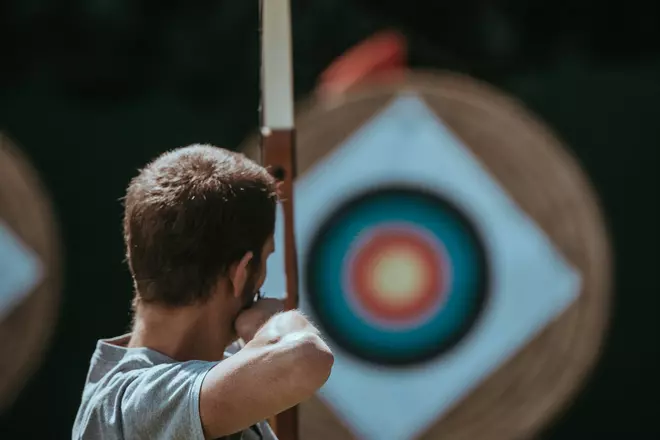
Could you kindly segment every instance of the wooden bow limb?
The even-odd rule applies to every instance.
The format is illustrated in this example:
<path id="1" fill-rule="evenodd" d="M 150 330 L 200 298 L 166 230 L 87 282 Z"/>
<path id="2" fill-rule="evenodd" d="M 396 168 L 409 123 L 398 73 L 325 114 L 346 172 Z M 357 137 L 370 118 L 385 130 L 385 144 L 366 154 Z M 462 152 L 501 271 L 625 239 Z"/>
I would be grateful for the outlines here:
<path id="1" fill-rule="evenodd" d="M 261 145 L 263 165 L 269 168 L 272 174 L 279 181 L 280 198 L 284 216 L 284 249 L 287 293 L 284 306 L 288 310 L 298 307 L 298 274 L 297 253 L 294 230 L 294 190 L 293 185 L 296 174 L 293 79 L 291 21 L 290 0 L 260 0 L 261 38 Z M 298 413 L 295 407 L 277 415 L 274 428 L 280 440 L 298 440 Z"/>

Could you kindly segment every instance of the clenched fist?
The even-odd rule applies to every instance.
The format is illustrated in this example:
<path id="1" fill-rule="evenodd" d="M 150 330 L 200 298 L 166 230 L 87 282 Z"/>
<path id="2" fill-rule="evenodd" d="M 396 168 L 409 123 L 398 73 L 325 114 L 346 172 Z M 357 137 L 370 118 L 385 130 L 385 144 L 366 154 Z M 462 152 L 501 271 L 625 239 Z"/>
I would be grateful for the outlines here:
<path id="1" fill-rule="evenodd" d="M 257 331 L 275 314 L 284 311 L 284 304 L 283 300 L 269 298 L 265 298 L 257 301 L 253 306 L 239 314 L 235 322 L 235 326 L 236 334 L 246 343 L 252 340 Z"/>

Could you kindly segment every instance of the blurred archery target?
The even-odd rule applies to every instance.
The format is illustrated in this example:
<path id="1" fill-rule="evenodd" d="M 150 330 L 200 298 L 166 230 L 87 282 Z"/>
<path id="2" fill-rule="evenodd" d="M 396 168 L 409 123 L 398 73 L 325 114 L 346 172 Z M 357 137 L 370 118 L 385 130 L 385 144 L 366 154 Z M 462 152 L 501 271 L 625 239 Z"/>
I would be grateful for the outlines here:
<path id="1" fill-rule="evenodd" d="M 336 357 L 332 376 L 315 399 L 300 406 L 302 440 L 366 439 L 401 440 L 417 438 L 462 440 L 530 438 L 569 402 L 596 359 L 608 317 L 610 265 L 608 241 L 594 194 L 580 168 L 551 133 L 522 107 L 493 89 L 468 78 L 451 74 L 410 73 L 403 83 L 357 88 L 336 101 L 316 100 L 303 105 L 297 120 L 299 177 L 295 184 L 295 220 L 300 264 L 300 308 L 319 324 Z M 276 226 L 276 253 L 270 258 L 264 290 L 269 293 L 285 291 L 281 211 Z M 257 156 L 254 141 L 246 146 L 247 155 Z"/>
<path id="2" fill-rule="evenodd" d="M 40 362 L 54 328 L 59 297 L 60 261 L 58 233 L 50 203 L 36 172 L 17 147 L 0 132 L 0 351 L 3 357 L 0 363 L 0 411 L 12 403 Z"/>
<path id="3" fill-rule="evenodd" d="M 485 299 L 488 273 L 483 245 L 474 227 L 465 215 L 440 196 L 414 187 L 389 186 L 358 195 L 339 206 L 314 235 L 306 261 L 304 290 L 313 294 L 308 295 L 310 307 L 327 334 L 343 348 L 357 357 L 377 364 L 404 365 L 427 361 L 449 349 L 468 332 L 476 321 Z"/>

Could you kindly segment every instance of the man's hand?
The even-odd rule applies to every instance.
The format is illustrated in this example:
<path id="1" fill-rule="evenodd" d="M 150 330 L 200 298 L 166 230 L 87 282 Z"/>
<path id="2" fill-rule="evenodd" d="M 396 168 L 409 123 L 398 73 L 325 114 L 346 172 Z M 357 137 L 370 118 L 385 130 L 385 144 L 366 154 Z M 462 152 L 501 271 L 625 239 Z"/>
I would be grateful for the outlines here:
<path id="1" fill-rule="evenodd" d="M 259 329 L 274 315 L 284 310 L 284 304 L 283 300 L 269 298 L 265 298 L 259 300 L 250 308 L 240 313 L 236 320 L 235 325 L 236 334 L 246 343 L 252 340 Z"/>
<path id="2" fill-rule="evenodd" d="M 282 309 L 282 301 L 268 299 L 259 301 L 253 307 L 242 314 L 238 323 L 243 337 L 250 338 L 263 321 L 267 321 L 240 351 L 215 365 L 204 378 L 200 395 L 199 411 L 205 435 L 207 439 L 221 438 L 245 429 L 254 424 L 294 406 L 310 398 L 329 378 L 334 360 L 331 350 L 320 336 L 318 330 L 297 310 L 278 313 L 271 319 L 271 313 Z"/>

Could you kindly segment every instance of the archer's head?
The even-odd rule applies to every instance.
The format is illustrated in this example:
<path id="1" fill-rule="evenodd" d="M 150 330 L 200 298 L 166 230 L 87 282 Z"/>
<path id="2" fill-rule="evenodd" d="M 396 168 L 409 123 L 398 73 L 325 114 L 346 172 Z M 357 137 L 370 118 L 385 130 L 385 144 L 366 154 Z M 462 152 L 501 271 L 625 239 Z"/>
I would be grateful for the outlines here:
<path id="1" fill-rule="evenodd" d="M 149 164 L 130 182 L 125 200 L 124 233 L 127 259 L 135 286 L 135 304 L 137 309 L 168 310 L 188 308 L 210 308 L 222 314 L 215 318 L 230 320 L 251 300 L 263 283 L 266 275 L 266 259 L 273 250 L 273 237 L 277 199 L 276 183 L 267 170 L 243 155 L 208 145 L 193 145 L 165 153 Z"/>

